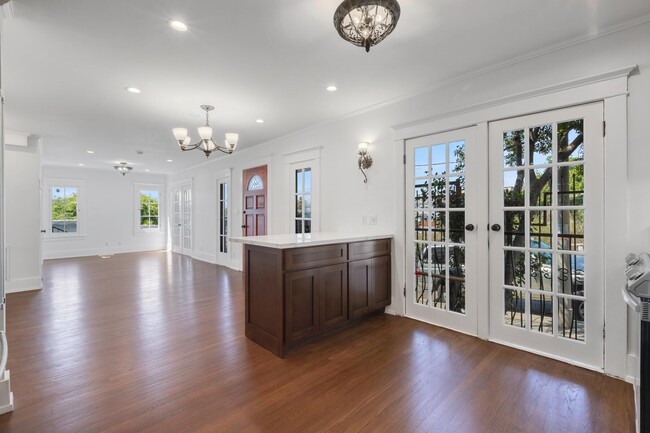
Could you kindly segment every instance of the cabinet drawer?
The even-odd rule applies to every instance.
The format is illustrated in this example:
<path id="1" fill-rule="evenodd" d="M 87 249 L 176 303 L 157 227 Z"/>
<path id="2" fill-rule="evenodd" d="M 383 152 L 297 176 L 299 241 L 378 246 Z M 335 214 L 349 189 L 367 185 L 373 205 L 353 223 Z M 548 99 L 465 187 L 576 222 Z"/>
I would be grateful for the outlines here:
<path id="1" fill-rule="evenodd" d="M 292 249 L 284 251 L 284 267 L 286 271 L 290 271 L 302 269 L 306 269 L 347 262 L 347 244 L 338 244 L 336 245 L 329 245 Z"/>
<path id="2" fill-rule="evenodd" d="M 383 255 L 389 255 L 391 250 L 391 239 L 381 239 L 377 240 L 358 242 L 349 244 L 349 256 L 350 260 L 356 260 L 370 258 Z"/>

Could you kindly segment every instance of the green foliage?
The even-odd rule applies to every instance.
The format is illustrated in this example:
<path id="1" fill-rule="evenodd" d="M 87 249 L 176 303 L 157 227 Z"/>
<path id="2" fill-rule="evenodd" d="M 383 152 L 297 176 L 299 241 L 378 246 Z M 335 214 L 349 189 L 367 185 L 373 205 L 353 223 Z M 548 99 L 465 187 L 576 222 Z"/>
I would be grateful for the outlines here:
<path id="1" fill-rule="evenodd" d="M 68 196 L 58 197 L 52 199 L 52 209 L 51 209 L 53 221 L 77 221 L 77 193 L 75 192 Z"/>
<path id="2" fill-rule="evenodd" d="M 142 229 L 159 228 L 159 199 L 152 197 L 149 191 L 141 191 L 140 196 L 140 225 Z"/>

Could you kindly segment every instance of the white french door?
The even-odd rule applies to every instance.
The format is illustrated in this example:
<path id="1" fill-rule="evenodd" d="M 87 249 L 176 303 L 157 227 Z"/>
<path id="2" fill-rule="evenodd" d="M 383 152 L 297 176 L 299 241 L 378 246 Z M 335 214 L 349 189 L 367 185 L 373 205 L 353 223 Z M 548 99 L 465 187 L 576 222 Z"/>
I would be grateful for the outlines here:
<path id="1" fill-rule="evenodd" d="M 172 250 L 184 254 L 190 254 L 192 250 L 192 185 L 182 185 L 172 188 Z"/>
<path id="2" fill-rule="evenodd" d="M 406 316 L 474 335 L 477 333 L 477 279 L 476 204 L 477 184 L 482 170 L 475 165 L 475 127 L 413 139 L 406 142 L 407 177 L 406 191 L 407 223 L 407 287 Z"/>
<path id="3" fill-rule="evenodd" d="M 603 142 L 603 107 L 602 102 L 493 122 L 489 124 L 490 238 L 490 336 L 493 340 L 593 368 L 603 367 Z"/>
<path id="4" fill-rule="evenodd" d="M 477 323 L 489 324 L 489 329 L 480 332 L 491 340 L 591 368 L 603 369 L 603 267 L 603 180 L 603 103 L 572 107 L 489 123 L 488 151 L 475 141 L 475 127 L 406 140 L 406 316 L 467 333 L 477 335 Z M 478 281 L 479 266 L 489 271 L 489 277 Z M 478 196 L 486 184 L 489 198 Z M 489 225 L 478 226 L 476 221 L 490 221 Z"/>

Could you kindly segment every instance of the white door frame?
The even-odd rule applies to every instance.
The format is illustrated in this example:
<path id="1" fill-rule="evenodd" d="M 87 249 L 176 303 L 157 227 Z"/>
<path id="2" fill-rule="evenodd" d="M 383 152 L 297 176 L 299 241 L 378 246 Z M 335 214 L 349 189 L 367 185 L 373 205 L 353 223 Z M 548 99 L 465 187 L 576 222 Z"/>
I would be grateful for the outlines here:
<path id="1" fill-rule="evenodd" d="M 394 154 L 396 163 L 395 178 L 396 187 L 395 208 L 396 231 L 394 241 L 394 259 L 393 303 L 387 310 L 404 316 L 405 298 L 403 294 L 407 266 L 404 248 L 406 236 L 405 225 L 405 166 L 402 162 L 406 139 L 477 125 L 478 146 L 488 143 L 487 123 L 496 120 L 602 100 L 605 106 L 604 113 L 607 130 L 605 140 L 605 226 L 614 225 L 619 228 L 618 233 L 627 233 L 627 195 L 619 193 L 627 189 L 627 111 L 628 77 L 638 69 L 636 64 L 599 74 L 577 78 L 566 82 L 475 104 L 431 118 L 394 126 Z M 604 233 L 605 253 L 605 334 L 617 336 L 606 340 L 604 351 L 605 373 L 631 381 L 635 377 L 634 360 L 627 357 L 627 305 L 622 301 L 618 287 L 623 281 L 624 264 L 622 260 L 627 252 L 627 239 L 609 231 Z M 488 327 L 479 316 L 479 337 L 488 338 L 480 332 Z M 483 270 L 479 266 L 479 278 L 487 278 L 487 269 Z"/>

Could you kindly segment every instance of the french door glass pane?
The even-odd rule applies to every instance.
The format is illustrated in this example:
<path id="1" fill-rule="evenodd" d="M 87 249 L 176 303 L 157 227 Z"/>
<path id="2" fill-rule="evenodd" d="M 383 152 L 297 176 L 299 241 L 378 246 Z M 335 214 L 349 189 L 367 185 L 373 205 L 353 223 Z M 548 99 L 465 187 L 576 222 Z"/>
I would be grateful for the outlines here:
<path id="1" fill-rule="evenodd" d="M 553 334 L 553 296 L 551 295 L 536 293 L 530 293 L 530 315 L 529 315 L 531 326 L 531 330 L 548 334 Z"/>
<path id="2" fill-rule="evenodd" d="M 504 289 L 504 302 L 505 310 L 504 323 L 507 325 L 525 328 L 526 324 L 525 314 L 524 316 L 525 308 L 525 299 L 521 290 Z"/>
<path id="3" fill-rule="evenodd" d="M 524 165 L 524 139 L 525 141 L 524 129 L 520 130 L 505 132 L 503 136 L 504 160 L 504 167 L 515 167 Z"/>
<path id="4" fill-rule="evenodd" d="M 517 171 L 505 171 L 504 174 L 503 194 L 504 202 L 504 206 L 509 207 L 521 207 L 525 206 L 525 170 L 519 170 Z"/>
<path id="5" fill-rule="evenodd" d="M 529 165 L 536 165 L 549 164 L 553 163 L 552 130 L 552 125 L 544 125 L 530 128 L 529 129 Z"/>

